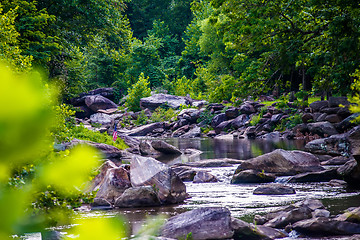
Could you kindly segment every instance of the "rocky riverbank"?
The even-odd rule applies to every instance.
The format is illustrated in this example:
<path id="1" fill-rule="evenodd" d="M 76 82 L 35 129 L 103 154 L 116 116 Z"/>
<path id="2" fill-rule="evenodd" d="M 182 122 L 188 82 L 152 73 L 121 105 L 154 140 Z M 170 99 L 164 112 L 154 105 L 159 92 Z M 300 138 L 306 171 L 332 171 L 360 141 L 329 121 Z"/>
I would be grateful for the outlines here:
<path id="1" fill-rule="evenodd" d="M 118 129 L 118 135 L 130 147 L 123 151 L 104 144 L 76 141 L 66 144 L 66 148 L 81 143 L 91 144 L 103 152 L 107 159 L 99 170 L 99 174 L 94 181 L 91 190 L 98 190 L 93 207 L 110 208 L 155 206 L 183 202 L 188 196 L 183 181 L 192 181 L 196 183 L 217 182 L 217 178 L 206 171 L 206 167 L 238 166 L 231 180 L 231 184 L 256 183 L 268 183 L 254 190 L 254 194 L 269 195 L 297 194 L 288 184 L 273 184 L 277 177 L 288 176 L 288 183 L 311 182 L 327 182 L 336 186 L 360 187 L 360 128 L 350 121 L 357 116 L 350 113 L 347 107 L 349 104 L 345 98 L 332 98 L 327 101 L 315 102 L 303 110 L 297 109 L 296 114 L 301 117 L 301 123 L 282 132 L 273 131 L 293 117 L 292 103 L 287 103 L 288 107 L 266 106 L 260 102 L 246 101 L 238 107 L 221 104 L 208 104 L 204 101 L 196 101 L 189 98 L 157 94 L 139 101 L 144 111 L 135 113 L 117 109 L 118 105 L 111 101 L 111 90 L 105 89 L 103 94 L 101 89 L 80 96 L 73 104 L 84 111 L 78 117 L 77 121 L 94 130 L 105 131 L 112 135 L 115 123 Z M 359 209 L 355 206 L 342 215 L 332 216 L 318 200 L 309 200 L 297 203 L 264 216 L 256 216 L 253 221 L 255 225 L 243 222 L 238 219 L 231 218 L 229 211 L 223 208 L 209 209 L 197 209 L 172 218 L 163 228 L 161 236 L 172 238 L 182 238 L 191 232 L 193 239 L 242 239 L 246 237 L 253 239 L 266 239 L 283 238 L 293 231 L 300 235 L 309 236 L 317 235 L 326 236 L 360 234 Z M 274 137 L 305 138 L 309 141 L 306 146 L 307 152 L 278 150 L 245 161 L 232 159 L 206 160 L 168 166 L 152 158 L 163 154 L 182 155 L 180 150 L 162 141 L 156 140 L 137 140 L 136 136 L 193 138 L 199 137 L 236 138 L 270 138 Z M 193 106 L 178 111 L 170 121 L 150 122 L 154 110 L 161 106 L 176 109 L 184 105 Z M 137 119 L 145 117 L 144 125 L 136 126 Z M 189 154 L 200 154 L 190 149 L 185 151 Z M 211 231 L 206 229 L 212 225 Z"/>

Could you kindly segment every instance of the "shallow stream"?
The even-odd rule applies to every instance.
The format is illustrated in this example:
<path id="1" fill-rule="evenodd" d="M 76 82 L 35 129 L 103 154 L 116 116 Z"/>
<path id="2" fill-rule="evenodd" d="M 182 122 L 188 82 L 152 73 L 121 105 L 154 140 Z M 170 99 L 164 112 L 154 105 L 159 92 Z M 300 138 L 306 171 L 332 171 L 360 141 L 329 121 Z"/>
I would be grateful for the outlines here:
<path id="1" fill-rule="evenodd" d="M 290 184 L 296 191 L 295 195 L 269 196 L 253 195 L 253 190 L 260 184 L 245 184 L 233 185 L 229 183 L 237 165 L 231 167 L 211 168 L 205 168 L 219 179 L 219 182 L 213 183 L 196 183 L 186 182 L 187 191 L 191 197 L 181 204 L 172 206 L 145 208 L 129 209 L 120 209 L 105 211 L 93 211 L 82 213 L 80 217 L 88 217 L 96 215 L 106 216 L 123 215 L 128 219 L 132 234 L 136 233 L 141 227 L 149 216 L 154 216 L 162 214 L 169 217 L 188 210 L 208 206 L 225 207 L 229 208 L 233 216 L 238 217 L 246 221 L 251 222 L 255 214 L 263 214 L 271 211 L 280 206 L 284 206 L 308 198 L 320 199 L 326 207 L 333 214 L 339 213 L 347 208 L 360 205 L 360 191 L 329 186 L 325 183 L 312 183 Z M 300 141 L 276 140 L 270 140 L 208 139 L 162 139 L 183 150 L 190 148 L 201 150 L 204 153 L 190 159 L 185 155 L 175 158 L 162 158 L 160 160 L 170 165 L 177 163 L 189 161 L 196 161 L 201 159 L 228 158 L 240 159 L 245 160 L 274 150 L 278 148 L 290 150 L 299 149 L 303 149 L 304 142 Z M 284 181 L 286 177 L 277 178 L 278 183 Z"/>

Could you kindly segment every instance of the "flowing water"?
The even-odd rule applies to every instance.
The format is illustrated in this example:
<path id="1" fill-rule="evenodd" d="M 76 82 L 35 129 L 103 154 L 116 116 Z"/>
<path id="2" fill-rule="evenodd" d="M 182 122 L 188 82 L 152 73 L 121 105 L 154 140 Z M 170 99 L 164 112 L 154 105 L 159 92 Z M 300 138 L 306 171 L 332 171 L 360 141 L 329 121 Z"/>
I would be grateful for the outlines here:
<path id="1" fill-rule="evenodd" d="M 146 208 L 128 209 L 119 209 L 107 211 L 92 211 L 84 214 L 85 217 L 96 215 L 123 215 L 128 219 L 132 233 L 136 233 L 141 227 L 149 216 L 164 215 L 168 217 L 193 209 L 200 207 L 228 207 L 233 215 L 247 221 L 252 221 L 254 215 L 259 214 L 263 214 L 274 210 L 278 207 L 288 205 L 294 202 L 309 198 L 321 199 L 324 204 L 333 214 L 337 214 L 349 207 L 360 206 L 360 191 L 329 186 L 325 183 L 289 184 L 296 190 L 296 194 L 292 195 L 269 196 L 261 195 L 253 195 L 253 190 L 261 184 L 244 184 L 234 185 L 229 183 L 237 165 L 231 167 L 205 168 L 220 180 L 215 183 L 198 183 L 186 182 L 187 191 L 191 197 L 181 204 L 170 206 Z M 187 139 L 174 138 L 170 139 L 161 139 L 183 150 L 190 148 L 201 150 L 203 153 L 194 157 L 190 157 L 183 155 L 175 158 L 163 157 L 158 159 L 170 165 L 190 161 L 196 161 L 202 159 L 227 158 L 241 159 L 244 160 L 261 155 L 279 148 L 290 150 L 299 149 L 303 149 L 305 143 L 302 141 L 292 141 L 276 139 L 266 140 L 226 139 L 212 139 L 208 138 L 200 139 Z M 287 179 L 285 176 L 277 179 L 278 183 Z"/>
<path id="2" fill-rule="evenodd" d="M 191 197 L 181 204 L 169 206 L 157 207 L 127 209 L 103 210 L 80 212 L 79 218 L 86 218 L 94 216 L 115 216 L 120 215 L 125 217 L 129 223 L 130 231 L 133 234 L 137 233 L 149 217 L 160 215 L 168 217 L 193 209 L 201 207 L 227 207 L 235 217 L 251 222 L 255 214 L 264 214 L 274 210 L 280 206 L 285 206 L 298 201 L 308 198 L 320 199 L 326 207 L 333 214 L 337 214 L 349 207 L 360 206 L 360 191 L 329 186 L 325 183 L 289 184 L 296 190 L 296 194 L 275 196 L 253 195 L 253 190 L 261 184 L 245 184 L 233 185 L 229 183 L 237 165 L 231 167 L 205 168 L 220 180 L 215 183 L 198 183 L 186 182 L 187 191 Z M 183 155 L 175 158 L 163 157 L 158 159 L 170 165 L 190 161 L 197 161 L 201 159 L 228 158 L 240 159 L 244 160 L 270 152 L 278 148 L 290 150 L 299 149 L 303 149 L 305 143 L 301 141 L 292 141 L 276 139 L 267 140 L 227 139 L 184 139 L 162 139 L 182 150 L 190 148 L 201 150 L 202 154 L 190 157 Z M 275 180 L 278 182 L 285 182 L 287 177 L 282 177 Z"/>

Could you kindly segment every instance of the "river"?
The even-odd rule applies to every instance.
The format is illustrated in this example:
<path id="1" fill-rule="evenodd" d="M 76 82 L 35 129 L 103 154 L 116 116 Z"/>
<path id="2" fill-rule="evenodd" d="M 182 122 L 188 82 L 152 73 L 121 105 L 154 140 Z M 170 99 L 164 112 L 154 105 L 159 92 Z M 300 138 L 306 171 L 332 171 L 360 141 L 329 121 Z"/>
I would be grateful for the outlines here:
<path id="1" fill-rule="evenodd" d="M 209 206 L 225 207 L 229 208 L 233 216 L 251 222 L 254 215 L 267 213 L 275 209 L 280 206 L 284 206 L 308 198 L 313 198 L 320 199 L 326 207 L 333 214 L 337 214 L 349 207 L 359 206 L 360 202 L 360 190 L 355 190 L 329 186 L 325 183 L 299 183 L 289 184 L 296 190 L 296 194 L 292 195 L 272 196 L 253 195 L 252 192 L 260 184 L 244 184 L 234 185 L 230 184 L 230 180 L 237 166 L 230 167 L 212 168 L 206 168 L 219 179 L 219 182 L 213 183 L 202 183 L 198 184 L 190 182 L 186 182 L 187 191 L 191 197 L 181 204 L 170 206 L 146 208 L 126 209 L 119 209 L 104 211 L 93 211 L 81 213 L 79 217 L 124 215 L 129 222 L 130 230 L 132 234 L 136 234 L 144 224 L 146 219 L 153 216 L 162 215 L 169 217 L 195 208 Z M 203 153 L 190 159 L 184 155 L 174 158 L 160 158 L 160 160 L 170 165 L 177 163 L 189 161 L 196 161 L 201 159 L 228 158 L 240 159 L 245 160 L 274 150 L 280 148 L 288 150 L 303 149 L 304 145 L 304 141 L 293 141 L 276 139 L 266 140 L 226 139 L 212 139 L 208 138 L 196 139 L 187 139 L 173 138 L 171 139 L 161 139 L 183 150 L 190 148 L 201 150 Z M 283 177 L 276 180 L 280 182 L 287 179 Z"/>

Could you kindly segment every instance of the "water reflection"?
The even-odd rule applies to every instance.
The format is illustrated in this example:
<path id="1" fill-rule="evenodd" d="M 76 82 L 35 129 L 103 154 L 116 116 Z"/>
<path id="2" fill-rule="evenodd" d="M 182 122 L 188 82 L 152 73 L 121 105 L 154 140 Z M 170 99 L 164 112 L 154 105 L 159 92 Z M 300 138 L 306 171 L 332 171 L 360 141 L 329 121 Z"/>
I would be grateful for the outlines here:
<path id="1" fill-rule="evenodd" d="M 183 162 L 192 161 L 196 161 L 202 159 L 229 158 L 245 160 L 254 157 L 267 153 L 279 148 L 287 150 L 304 149 L 305 142 L 302 140 L 291 141 L 286 139 L 274 139 L 270 140 L 262 139 L 251 140 L 247 139 L 231 139 L 203 138 L 193 139 L 171 138 L 161 140 L 163 140 L 175 146 L 183 151 L 190 148 L 200 150 L 203 152 L 200 156 L 190 158 L 185 154 L 176 157 L 164 156 L 159 157 L 158 160 L 168 163 L 170 165 Z"/>

